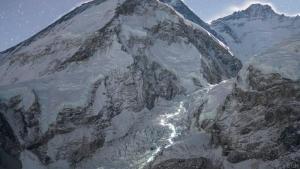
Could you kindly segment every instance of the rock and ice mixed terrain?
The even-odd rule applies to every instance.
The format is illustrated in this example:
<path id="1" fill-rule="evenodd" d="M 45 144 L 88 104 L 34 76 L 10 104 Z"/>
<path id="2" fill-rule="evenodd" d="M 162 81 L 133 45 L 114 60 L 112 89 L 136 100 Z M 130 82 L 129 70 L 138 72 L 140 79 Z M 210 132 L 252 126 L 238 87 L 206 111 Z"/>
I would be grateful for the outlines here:
<path id="1" fill-rule="evenodd" d="M 181 0 L 94 0 L 80 6 L 31 38 L 0 54 L 0 168 L 23 169 L 197 169 L 283 168 L 290 169 L 299 167 L 300 130 L 299 117 L 300 112 L 299 57 L 298 52 L 299 40 L 296 28 L 298 18 L 280 16 L 267 6 L 254 5 L 247 9 L 216 21 L 210 26 L 202 21 Z M 279 34 L 273 44 L 260 45 L 258 37 L 267 37 L 266 29 L 272 34 Z M 241 71 L 242 64 L 221 41 L 226 42 L 232 50 L 245 64 Z M 256 39 L 247 39 L 249 29 L 253 29 L 256 24 L 260 25 L 248 36 Z M 273 22 L 282 21 L 276 26 Z M 257 44 L 254 49 L 250 43 Z M 250 56 L 254 58 L 249 61 Z"/>
<path id="2" fill-rule="evenodd" d="M 199 25 L 205 29 L 214 36 L 222 41 L 224 41 L 224 38 L 221 36 L 214 30 L 210 27 L 210 25 L 205 22 L 200 18 L 186 5 L 185 4 L 182 0 L 160 0 L 160 1 L 165 3 L 169 5 L 175 9 L 175 10 L 185 18 Z"/>
<path id="3" fill-rule="evenodd" d="M 227 156 L 227 160 L 233 164 L 251 160 L 251 163 L 259 168 L 299 168 L 300 152 L 300 133 L 299 135 L 300 123 L 299 121 L 300 117 L 300 82 L 284 78 L 278 73 L 264 73 L 252 65 L 247 68 L 247 75 L 243 74 L 244 78 L 238 77 L 238 81 L 231 94 L 227 97 L 225 102 L 218 114 L 213 127 L 214 144 L 223 146 L 223 154 Z M 244 80 L 248 82 L 239 82 Z"/>
<path id="4" fill-rule="evenodd" d="M 245 10 L 236 12 L 229 16 L 224 17 L 212 22 L 212 26 L 219 34 L 223 36 L 230 48 L 237 57 L 242 60 L 244 65 L 238 76 L 232 92 L 226 99 L 224 104 L 217 114 L 214 124 L 205 130 L 213 132 L 213 142 L 217 145 L 221 145 L 223 153 L 232 164 L 257 168 L 266 168 L 291 169 L 300 167 L 300 117 L 300 55 L 299 51 L 300 39 L 300 20 L 299 16 L 294 17 L 279 15 L 268 5 L 253 4 Z"/>
<path id="5" fill-rule="evenodd" d="M 188 111 L 188 95 L 196 91 L 205 89 L 226 79 L 236 76 L 238 71 L 242 67 L 240 61 L 233 56 L 223 44 L 202 27 L 184 18 L 168 5 L 156 0 L 95 0 L 80 6 L 31 38 L 1 53 L 0 74 L 1 122 L 10 132 L 1 143 L 1 151 L 12 160 L 19 160 L 24 169 L 39 168 L 83 168 L 87 169 L 104 168 L 141 168 L 150 166 L 164 150 L 172 147 L 180 130 L 187 131 L 189 126 Z"/>

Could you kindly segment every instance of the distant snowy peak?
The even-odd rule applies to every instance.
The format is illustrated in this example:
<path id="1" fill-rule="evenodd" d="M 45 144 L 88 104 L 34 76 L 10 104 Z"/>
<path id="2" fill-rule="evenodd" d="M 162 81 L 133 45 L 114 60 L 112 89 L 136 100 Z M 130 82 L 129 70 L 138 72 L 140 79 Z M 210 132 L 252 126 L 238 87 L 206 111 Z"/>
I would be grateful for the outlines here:
<path id="1" fill-rule="evenodd" d="M 276 14 L 272 8 L 272 7 L 268 5 L 257 4 L 253 4 L 250 6 L 245 10 L 244 9 L 244 13 L 246 13 L 250 16 L 254 16 L 252 17 L 259 16 L 267 16 L 274 15 Z"/>
<path id="2" fill-rule="evenodd" d="M 274 11 L 270 5 L 256 4 L 251 4 L 247 9 L 235 12 L 233 14 L 217 20 L 226 20 L 239 19 L 243 18 L 254 19 L 262 19 L 271 18 L 275 16 L 279 16 L 279 14 L 278 14 Z"/>
<path id="3" fill-rule="evenodd" d="M 250 62 L 256 65 L 263 65 L 264 68 L 268 67 L 268 72 L 279 72 L 286 77 L 294 79 L 299 78 L 298 74 L 299 66 L 299 53 L 295 52 L 297 47 L 294 46 L 299 45 L 300 33 L 300 16 L 295 17 L 282 15 L 275 12 L 270 5 L 254 4 L 244 10 L 236 12 L 231 15 L 216 20 L 212 22 L 211 27 L 213 29 L 224 38 L 227 44 L 231 49 L 235 56 L 237 56 L 245 65 Z"/>

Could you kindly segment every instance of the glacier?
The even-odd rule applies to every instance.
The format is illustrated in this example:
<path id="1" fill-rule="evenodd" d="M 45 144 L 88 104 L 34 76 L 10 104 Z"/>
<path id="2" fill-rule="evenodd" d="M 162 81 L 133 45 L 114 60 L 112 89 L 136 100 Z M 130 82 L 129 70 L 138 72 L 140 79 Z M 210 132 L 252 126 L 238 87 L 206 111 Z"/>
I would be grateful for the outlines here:
<path id="1" fill-rule="evenodd" d="M 0 64 L 0 127 L 0 155 L 11 161 L 0 165 L 14 169 L 152 169 L 198 169 L 283 168 L 298 165 L 299 149 L 298 141 L 299 135 L 299 91 L 298 18 L 278 15 L 268 6 L 257 4 L 252 5 L 247 9 L 217 20 L 210 25 L 205 23 L 199 18 L 181 0 L 95 0 L 82 4 L 31 38 L 1 53 Z"/>

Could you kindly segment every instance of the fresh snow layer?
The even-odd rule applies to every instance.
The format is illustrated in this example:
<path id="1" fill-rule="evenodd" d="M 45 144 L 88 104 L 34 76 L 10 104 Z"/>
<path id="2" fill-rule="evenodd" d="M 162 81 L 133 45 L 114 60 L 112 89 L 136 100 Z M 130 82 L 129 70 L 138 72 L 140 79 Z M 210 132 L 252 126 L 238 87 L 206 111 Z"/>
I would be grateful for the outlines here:
<path id="1" fill-rule="evenodd" d="M 300 72 L 299 74 L 300 68 L 300 36 L 296 37 L 290 39 L 286 41 L 284 41 L 276 45 L 265 52 L 263 53 L 255 59 L 252 60 L 248 63 L 254 65 L 262 70 L 267 73 L 278 73 L 282 75 L 284 77 L 295 80 L 299 80 L 300 78 Z"/>
<path id="2" fill-rule="evenodd" d="M 166 42 L 159 40 L 158 40 L 150 50 L 149 53 L 150 56 L 154 56 L 151 59 L 161 64 L 169 70 L 173 72 L 179 77 L 181 77 L 181 82 L 186 89 L 188 89 L 188 93 L 195 89 L 192 79 L 201 77 L 201 55 L 198 51 L 194 46 L 190 44 L 186 44 L 186 42 L 182 41 L 179 43 L 175 43 L 169 44 Z M 163 48 L 166 50 L 161 50 Z"/>
<path id="3" fill-rule="evenodd" d="M 243 18 L 230 20 L 226 20 L 222 21 L 222 19 L 216 21 L 216 24 L 213 23 L 212 26 L 215 30 L 223 36 L 233 52 L 236 56 L 244 62 L 246 62 L 250 59 L 259 55 L 275 45 L 287 40 L 295 35 L 299 36 L 300 32 L 299 28 L 300 24 L 300 18 L 296 17 L 295 18 L 289 17 L 282 17 L 278 15 L 274 16 L 275 17 L 264 19 L 255 19 Z M 224 31 L 224 25 L 227 25 L 235 36 L 235 39 L 230 32 L 229 34 L 228 32 L 230 30 Z"/>
<path id="4" fill-rule="evenodd" d="M 5 85 L 0 87 L 1 91 L 1 97 L 5 97 L 7 99 L 21 93 L 25 97 L 24 101 L 30 101 L 30 97 L 23 94 L 19 90 L 25 90 L 33 89 L 38 96 L 42 112 L 40 122 L 42 132 L 46 132 L 50 124 L 56 121 L 57 113 L 65 107 L 69 107 L 84 106 L 90 97 L 90 91 L 93 86 L 92 85 L 98 80 L 104 79 L 105 75 L 109 75 L 113 72 L 124 72 L 128 71 L 128 66 L 133 63 L 133 58 L 122 50 L 120 44 L 115 40 L 111 47 L 107 52 L 99 51 L 88 61 L 79 65 L 72 65 L 66 70 L 40 78 L 34 74 L 30 75 L 31 71 L 25 73 L 29 74 L 25 77 L 21 76 L 21 78 L 24 78 L 24 82 L 20 82 L 13 85 Z M 105 101 L 105 97 L 100 95 L 103 93 L 103 87 L 100 86 L 97 92 L 96 99 L 98 101 L 95 108 L 101 108 Z M 15 72 L 10 75 L 19 77 L 19 74 L 14 74 Z M 31 70 L 33 73 L 37 71 L 37 72 L 42 70 Z M 2 81 L 4 84 L 8 81 Z M 34 68 L 38 69 L 39 67 Z"/>
<path id="5" fill-rule="evenodd" d="M 267 17 L 257 16 L 237 17 L 238 13 L 225 17 L 212 22 L 213 29 L 223 36 L 226 42 L 231 49 L 235 56 L 239 58 L 243 63 L 245 70 L 241 70 L 240 76 L 242 77 L 246 76 L 246 70 L 248 65 L 252 65 L 266 73 L 280 73 L 283 77 L 295 80 L 299 80 L 300 76 L 299 69 L 300 71 L 300 54 L 299 50 L 300 46 L 300 17 L 290 17 L 270 12 L 271 8 L 263 12 L 269 12 Z M 242 15 L 246 11 L 242 11 L 238 14 Z M 253 13 L 257 13 L 257 11 L 253 11 Z"/>

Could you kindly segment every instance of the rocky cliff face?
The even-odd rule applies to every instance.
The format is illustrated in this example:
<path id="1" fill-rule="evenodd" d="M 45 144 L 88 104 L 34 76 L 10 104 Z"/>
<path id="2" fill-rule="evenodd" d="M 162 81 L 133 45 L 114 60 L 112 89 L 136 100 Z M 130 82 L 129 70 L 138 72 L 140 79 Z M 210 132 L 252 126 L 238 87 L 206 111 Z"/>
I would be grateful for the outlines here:
<path id="1" fill-rule="evenodd" d="M 299 17 L 289 17 L 275 13 L 270 6 L 266 5 L 254 4 L 245 10 L 237 12 L 229 16 L 214 21 L 212 25 L 215 30 L 221 34 L 232 50 L 244 63 L 243 69 L 241 70 L 232 90 L 225 100 L 224 105 L 219 108 L 216 117 L 213 121 L 205 121 L 201 127 L 212 134 L 212 143 L 222 147 L 222 156 L 227 158 L 223 162 L 224 168 L 239 168 L 239 166 L 255 166 L 255 168 L 299 168 L 299 116 L 300 112 L 299 107 L 299 62 L 297 50 L 299 44 L 299 30 L 295 29 L 299 22 Z"/>
<path id="2" fill-rule="evenodd" d="M 217 38 L 223 42 L 224 42 L 224 38 L 221 36 L 214 30 L 210 27 L 210 25 L 205 22 L 200 18 L 186 5 L 185 4 L 182 0 L 159 0 L 162 2 L 166 3 L 171 6 L 178 12 L 186 18 L 186 19 L 191 21 L 199 25 L 209 32 Z"/>
<path id="3" fill-rule="evenodd" d="M 141 168 L 149 166 L 159 154 L 172 145 L 177 131 L 172 123 L 173 112 L 186 114 L 186 96 L 197 90 L 201 90 L 229 78 L 236 76 L 241 66 L 240 61 L 233 57 L 225 46 L 213 37 L 203 28 L 182 18 L 170 7 L 156 0 L 95 0 L 79 7 L 36 35 L 14 47 L 1 53 L 0 72 L 0 110 L 1 124 L 6 129 L 1 132 L 1 151 L 12 160 L 18 160 L 24 169 L 39 168 L 43 169 L 68 168 Z M 20 164 L 10 168 L 20 168 Z"/>
<path id="4" fill-rule="evenodd" d="M 253 66 L 249 66 L 247 70 L 248 74 L 246 78 L 248 86 L 239 86 L 239 81 L 233 91 L 227 98 L 224 105 L 218 114 L 214 128 L 214 140 L 215 144 L 223 145 L 223 153 L 231 163 L 237 163 L 251 159 L 262 159 L 268 168 L 298 168 L 299 166 L 299 142 L 300 137 L 299 133 L 300 127 L 299 128 L 300 102 L 299 98 L 300 86 L 299 81 L 295 81 L 283 78 L 278 74 L 274 73 L 266 74 L 262 72 Z"/>

